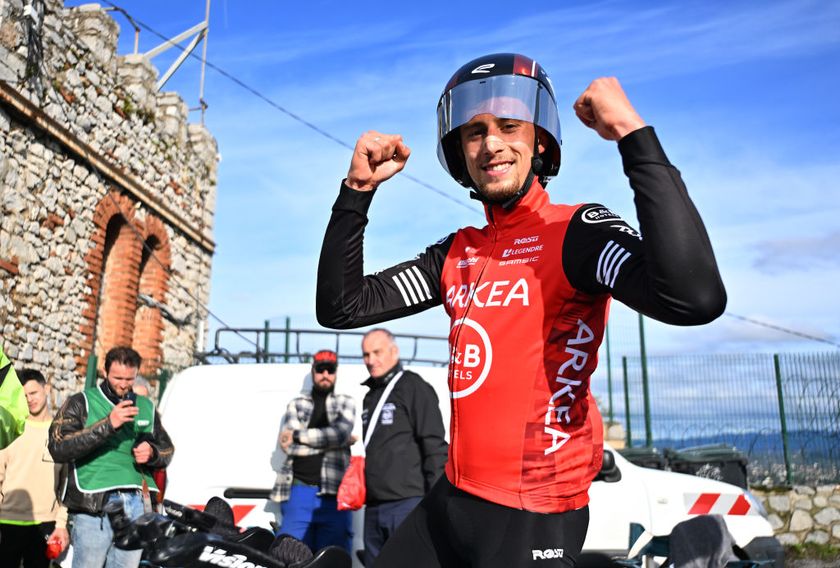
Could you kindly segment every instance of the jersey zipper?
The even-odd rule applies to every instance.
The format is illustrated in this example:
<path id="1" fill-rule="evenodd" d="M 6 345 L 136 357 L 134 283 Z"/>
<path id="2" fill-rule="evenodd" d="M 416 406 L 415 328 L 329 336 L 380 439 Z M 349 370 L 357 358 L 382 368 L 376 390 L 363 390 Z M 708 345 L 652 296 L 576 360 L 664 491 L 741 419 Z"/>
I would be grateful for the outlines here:
<path id="1" fill-rule="evenodd" d="M 492 258 L 498 239 L 498 231 L 493 214 L 492 206 L 487 208 L 492 233 L 491 248 L 482 264 L 475 281 L 475 286 L 474 290 L 477 290 L 483 275 Z M 454 485 L 457 487 L 460 481 L 460 461 L 458 458 L 458 449 L 457 436 L 452 436 L 450 442 L 452 449 L 452 454 L 455 458 L 453 466 L 453 470 L 455 478 Z M 468 296 L 467 304 L 462 313 L 460 318 L 462 322 L 455 337 L 453 342 L 456 350 L 459 345 L 460 334 L 463 327 L 463 320 L 468 317 L 474 297 L 474 293 Z M 458 415 L 457 405 L 453 397 L 452 402 L 451 422 L 455 424 L 453 430 L 458 433 L 459 430 L 457 423 L 459 418 Z M 450 392 L 454 382 L 451 376 L 452 366 L 450 364 Z M 452 352 L 449 357 L 453 357 Z"/>

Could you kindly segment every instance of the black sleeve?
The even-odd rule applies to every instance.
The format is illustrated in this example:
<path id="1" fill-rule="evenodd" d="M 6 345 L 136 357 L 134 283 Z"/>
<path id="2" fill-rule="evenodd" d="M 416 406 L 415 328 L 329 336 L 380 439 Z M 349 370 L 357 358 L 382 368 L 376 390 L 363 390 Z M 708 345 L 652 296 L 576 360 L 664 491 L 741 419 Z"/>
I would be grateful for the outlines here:
<path id="1" fill-rule="evenodd" d="M 367 220 L 367 214 L 374 192 L 356 191 L 342 184 L 323 242 L 318 269 L 316 301 L 316 312 L 319 323 L 326 327 L 341 329 L 360 327 L 414 314 L 440 304 L 440 278 L 443 264 L 454 234 L 429 247 L 415 258 L 372 275 L 363 275 L 363 238 Z"/>
<path id="2" fill-rule="evenodd" d="M 712 321 L 722 313 L 726 304 L 726 294 L 703 222 L 689 197 L 678 170 L 670 164 L 652 128 L 645 127 L 628 135 L 618 143 L 625 171 L 633 191 L 641 235 L 603 206 L 591 204 L 579 208 L 569 224 L 563 250 L 563 267 L 571 284 L 578 289 L 591 294 L 607 293 L 639 312 L 663 322 L 678 325 L 696 325 Z"/>
<path id="3" fill-rule="evenodd" d="M 153 439 L 150 443 L 154 451 L 154 455 L 147 465 L 154 468 L 164 468 L 168 466 L 174 454 L 174 447 L 170 437 L 162 425 L 161 418 L 157 410 L 155 410 L 153 435 Z"/>
<path id="4" fill-rule="evenodd" d="M 86 402 L 83 393 L 77 393 L 66 400 L 54 418 L 50 426 L 48 442 L 48 449 L 54 460 L 59 463 L 66 463 L 83 457 L 103 445 L 115 432 L 107 416 L 86 428 L 87 414 Z"/>

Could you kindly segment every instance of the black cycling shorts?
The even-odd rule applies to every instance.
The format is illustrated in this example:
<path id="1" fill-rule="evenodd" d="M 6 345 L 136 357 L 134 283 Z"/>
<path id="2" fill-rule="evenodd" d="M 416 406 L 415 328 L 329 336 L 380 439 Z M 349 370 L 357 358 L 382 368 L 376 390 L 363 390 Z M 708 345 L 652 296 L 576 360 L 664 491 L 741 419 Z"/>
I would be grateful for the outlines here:
<path id="1" fill-rule="evenodd" d="M 431 490 L 386 543 L 374 566 L 378 568 L 454 568 L 459 567 L 482 568 L 511 568 L 531 566 L 540 568 L 559 567 L 573 567 L 583 545 L 589 522 L 588 507 L 562 513 L 546 514 L 515 509 L 487 501 L 455 488 L 443 474 Z"/>

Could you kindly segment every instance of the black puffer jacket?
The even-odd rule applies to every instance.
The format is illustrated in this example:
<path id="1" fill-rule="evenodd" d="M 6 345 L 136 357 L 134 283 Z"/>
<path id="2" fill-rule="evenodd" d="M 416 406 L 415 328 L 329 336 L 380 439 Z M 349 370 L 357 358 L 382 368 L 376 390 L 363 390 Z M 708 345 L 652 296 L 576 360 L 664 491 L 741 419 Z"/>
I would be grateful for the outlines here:
<path id="1" fill-rule="evenodd" d="M 48 447 L 50 453 L 56 462 L 70 464 L 66 487 L 62 499 L 69 512 L 98 515 L 102 513 L 106 492 L 82 493 L 76 485 L 75 465 L 74 460 L 81 458 L 100 446 L 116 432 L 107 417 L 86 428 L 87 406 L 83 393 L 78 393 L 71 396 L 62 406 L 55 417 L 50 428 Z M 145 437 L 137 442 L 147 441 L 152 447 L 155 453 L 146 465 L 149 468 L 164 468 L 169 464 L 175 450 L 169 436 L 162 426 L 159 414 L 155 411 L 154 429 L 151 438 Z M 114 398 L 104 380 L 100 387 L 109 399 Z"/>

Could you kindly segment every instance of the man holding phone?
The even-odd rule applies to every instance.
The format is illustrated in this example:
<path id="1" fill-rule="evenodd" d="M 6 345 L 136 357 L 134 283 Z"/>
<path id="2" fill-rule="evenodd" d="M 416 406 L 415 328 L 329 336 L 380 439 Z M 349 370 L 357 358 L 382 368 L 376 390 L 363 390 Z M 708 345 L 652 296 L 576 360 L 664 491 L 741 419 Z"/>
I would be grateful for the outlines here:
<path id="1" fill-rule="evenodd" d="M 116 501 L 121 502 L 127 516 L 132 520 L 144 513 L 142 490 L 144 482 L 152 492 L 158 490 L 148 468 L 167 467 L 175 450 L 150 399 L 132 393 L 132 387 L 141 363 L 140 355 L 129 347 L 115 347 L 107 353 L 105 361 L 106 378 L 97 386 L 71 396 L 60 409 L 50 429 L 49 450 L 56 462 L 70 462 L 70 470 L 63 498 L 72 520 L 71 541 L 74 547 L 73 567 L 126 567 L 139 565 L 141 551 L 128 551 L 116 549 L 113 544 L 113 533 L 108 518 L 103 512 L 105 504 Z"/>

